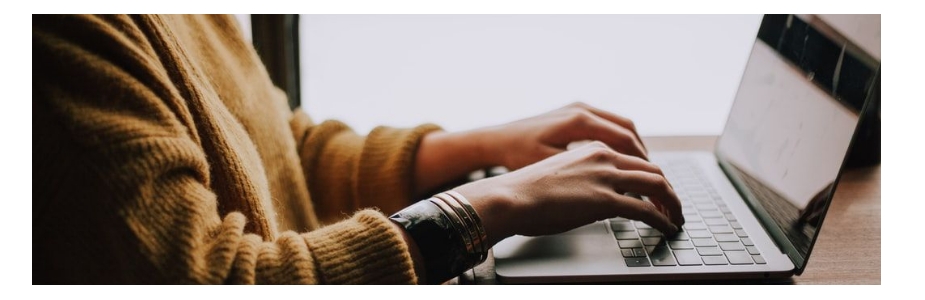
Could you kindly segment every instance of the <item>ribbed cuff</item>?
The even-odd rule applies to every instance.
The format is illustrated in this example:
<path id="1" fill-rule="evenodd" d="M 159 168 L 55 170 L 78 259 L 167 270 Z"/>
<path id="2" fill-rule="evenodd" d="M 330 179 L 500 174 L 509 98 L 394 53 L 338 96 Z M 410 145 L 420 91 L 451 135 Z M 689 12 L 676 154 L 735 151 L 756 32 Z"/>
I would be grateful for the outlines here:
<path id="1" fill-rule="evenodd" d="M 313 254 L 321 283 L 332 284 L 413 284 L 417 282 L 408 248 L 397 229 L 386 216 L 375 210 L 364 210 L 357 213 L 350 219 L 336 223 L 303 235 Z"/>
<path id="2" fill-rule="evenodd" d="M 376 127 L 367 137 L 363 149 L 357 181 L 360 200 L 379 204 L 378 207 L 384 212 L 388 214 L 394 213 L 412 203 L 413 175 L 417 150 L 424 135 L 441 129 L 438 125 L 426 124 L 410 129 L 401 129 L 385 127 Z"/>

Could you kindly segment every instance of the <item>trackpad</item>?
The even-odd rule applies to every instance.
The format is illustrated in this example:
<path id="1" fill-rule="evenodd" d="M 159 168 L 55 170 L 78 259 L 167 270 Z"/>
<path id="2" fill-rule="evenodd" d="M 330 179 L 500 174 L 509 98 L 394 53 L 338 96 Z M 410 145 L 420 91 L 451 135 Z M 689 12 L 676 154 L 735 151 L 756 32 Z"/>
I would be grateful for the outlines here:
<path id="1" fill-rule="evenodd" d="M 502 277 L 535 277 L 604 274 L 611 274 L 617 269 L 623 266 L 621 254 L 615 240 L 607 230 L 603 222 L 597 222 L 560 234 L 547 236 L 533 237 L 515 236 L 504 240 L 496 245 L 493 249 L 497 274 Z"/>

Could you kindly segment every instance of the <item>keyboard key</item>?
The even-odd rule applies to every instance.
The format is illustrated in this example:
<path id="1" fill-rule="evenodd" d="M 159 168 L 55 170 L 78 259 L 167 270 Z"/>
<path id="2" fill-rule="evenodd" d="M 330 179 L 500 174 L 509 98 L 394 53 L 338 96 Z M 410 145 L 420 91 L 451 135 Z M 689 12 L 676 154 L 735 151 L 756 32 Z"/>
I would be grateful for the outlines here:
<path id="1" fill-rule="evenodd" d="M 701 204 L 696 204 L 695 207 L 698 211 L 716 211 L 719 209 L 712 203 L 703 203 Z"/>
<path id="2" fill-rule="evenodd" d="M 669 240 L 673 241 L 684 240 L 688 240 L 690 239 L 687 233 L 683 231 L 680 231 L 676 233 L 676 234 L 669 238 Z"/>
<path id="3" fill-rule="evenodd" d="M 709 226 L 709 230 L 714 234 L 719 233 L 732 233 L 734 232 L 732 228 L 727 225 L 723 225 L 721 226 Z"/>
<path id="4" fill-rule="evenodd" d="M 731 213 L 724 213 L 726 220 L 732 221 L 736 221 L 737 220 L 735 216 Z"/>
<path id="5" fill-rule="evenodd" d="M 689 201 L 695 204 L 710 203 L 713 201 L 707 196 L 702 196 L 689 195 L 688 200 L 689 198 Z"/>
<path id="6" fill-rule="evenodd" d="M 648 229 L 652 228 L 651 226 L 642 222 L 638 221 L 634 222 L 633 223 L 635 224 L 636 228 L 643 229 Z"/>
<path id="7" fill-rule="evenodd" d="M 634 251 L 631 249 L 621 249 L 621 252 L 624 258 L 629 258 L 635 257 Z"/>
<path id="8" fill-rule="evenodd" d="M 662 238 L 660 237 L 643 237 L 642 240 L 643 245 L 648 246 L 653 246 L 657 245 L 661 243 L 663 244 L 664 243 Z"/>
<path id="9" fill-rule="evenodd" d="M 731 264 L 736 265 L 753 264 L 753 261 L 750 255 L 744 251 L 725 251 L 725 254 Z"/>
<path id="10" fill-rule="evenodd" d="M 735 234 L 723 233 L 721 234 L 714 234 L 714 237 L 716 241 L 721 242 L 734 242 L 739 241 L 739 239 Z"/>
<path id="11" fill-rule="evenodd" d="M 659 237 L 663 235 L 658 231 L 659 230 L 648 228 L 650 229 L 640 229 L 638 230 L 639 236 L 644 237 Z"/>
<path id="12" fill-rule="evenodd" d="M 642 248 L 634 248 L 632 249 L 635 257 L 646 257 L 647 251 Z"/>
<path id="13" fill-rule="evenodd" d="M 645 249 L 645 253 L 651 253 L 653 250 L 654 252 L 655 246 L 645 246 L 644 249 Z"/>
<path id="14" fill-rule="evenodd" d="M 639 238 L 639 235 L 634 231 L 616 231 L 618 232 L 614 232 L 616 239 L 621 240 L 635 240 Z"/>
<path id="15" fill-rule="evenodd" d="M 702 181 L 698 178 L 697 180 L 693 180 L 689 190 L 688 191 L 692 196 L 697 197 L 708 197 L 710 196 Z"/>
<path id="16" fill-rule="evenodd" d="M 740 238 L 744 238 L 749 236 L 747 234 L 744 230 L 740 229 L 736 229 L 735 232 Z"/>
<path id="17" fill-rule="evenodd" d="M 674 253 L 677 260 L 678 264 L 683 266 L 694 265 L 701 265 L 702 263 L 700 256 L 695 250 L 675 250 Z"/>
<path id="18" fill-rule="evenodd" d="M 709 197 L 709 193 L 705 190 L 700 182 L 695 182 L 692 184 L 684 186 L 690 189 L 687 189 L 690 195 L 696 198 L 697 197 Z"/>
<path id="19" fill-rule="evenodd" d="M 745 250 L 744 246 L 740 243 L 738 242 L 719 242 L 718 245 L 719 243 L 720 248 L 724 250 L 724 251 Z"/>
<path id="20" fill-rule="evenodd" d="M 750 238 L 742 238 L 741 240 L 744 245 L 747 246 L 754 246 L 754 244 Z"/>
<path id="21" fill-rule="evenodd" d="M 761 255 L 752 255 L 752 259 L 758 264 L 766 264 L 766 262 Z"/>
<path id="22" fill-rule="evenodd" d="M 656 247 L 653 252 L 649 254 L 652 265 L 659 266 L 673 266 L 677 265 L 677 264 L 670 250 L 666 247 Z"/>
<path id="23" fill-rule="evenodd" d="M 623 249 L 630 248 L 639 248 L 643 247 L 642 243 L 638 240 L 619 240 L 618 243 L 619 243 L 619 247 Z"/>
<path id="24" fill-rule="evenodd" d="M 731 211 L 728 207 L 723 204 L 724 205 L 718 205 L 720 211 L 725 214 L 726 213 L 731 213 Z"/>
<path id="25" fill-rule="evenodd" d="M 746 246 L 746 249 L 749 254 L 755 255 L 760 254 L 760 253 L 757 248 L 758 247 L 752 246 Z"/>
<path id="26" fill-rule="evenodd" d="M 693 245 L 688 241 L 671 241 L 668 243 L 672 250 L 673 249 L 694 249 Z"/>
<path id="27" fill-rule="evenodd" d="M 686 231 L 690 238 L 712 238 L 712 234 L 709 232 L 705 230 L 688 230 L 690 231 Z"/>
<path id="28" fill-rule="evenodd" d="M 741 229 L 743 228 L 740 223 L 736 221 L 731 221 L 733 222 L 729 222 L 730 226 L 734 229 Z"/>
<path id="29" fill-rule="evenodd" d="M 634 226 L 633 226 L 631 222 L 616 222 L 610 221 L 611 228 L 614 232 L 623 231 L 634 231 L 636 230 Z"/>
<path id="30" fill-rule="evenodd" d="M 727 265 L 728 263 L 725 257 L 723 256 L 703 256 L 701 258 L 706 265 Z"/>
<path id="31" fill-rule="evenodd" d="M 711 238 L 695 238 L 691 240 L 694 246 L 699 247 L 717 246 L 717 243 Z"/>
<path id="32" fill-rule="evenodd" d="M 726 225 L 727 223 L 728 222 L 724 219 L 720 218 L 712 218 L 710 219 L 705 219 L 705 223 L 708 225 L 714 226 L 721 225 Z"/>
<path id="33" fill-rule="evenodd" d="M 684 228 L 688 230 L 702 230 L 707 229 L 706 225 L 700 222 L 690 222 L 692 223 L 687 223 L 683 225 Z"/>
<path id="34" fill-rule="evenodd" d="M 684 216 L 686 222 L 701 222 L 703 219 L 698 215 L 694 216 Z"/>
<path id="35" fill-rule="evenodd" d="M 650 266 L 649 261 L 647 258 L 643 257 L 639 258 L 625 258 L 626 265 L 629 267 L 646 267 Z"/>
<path id="36" fill-rule="evenodd" d="M 704 211 L 706 212 L 701 212 L 700 214 L 702 218 L 723 218 L 724 216 L 724 214 L 718 211 Z"/>
<path id="37" fill-rule="evenodd" d="M 723 252 L 717 247 L 697 247 L 697 252 L 702 256 L 712 256 L 723 255 Z"/>
<path id="38" fill-rule="evenodd" d="M 630 220 L 622 217 L 616 217 L 609 219 L 612 222 L 610 223 L 619 222 L 626 222 Z"/>
<path id="39" fill-rule="evenodd" d="M 684 182 L 685 187 L 685 191 L 692 194 L 706 194 L 706 191 L 701 183 L 700 177 L 698 173 L 692 168 L 688 168 L 685 172 L 693 177 L 691 179 Z"/>

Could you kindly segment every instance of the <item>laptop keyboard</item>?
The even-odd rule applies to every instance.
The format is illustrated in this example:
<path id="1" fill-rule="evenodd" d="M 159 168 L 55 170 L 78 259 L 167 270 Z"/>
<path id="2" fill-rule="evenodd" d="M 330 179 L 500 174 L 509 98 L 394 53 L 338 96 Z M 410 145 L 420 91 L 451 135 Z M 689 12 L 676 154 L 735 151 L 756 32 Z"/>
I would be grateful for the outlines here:
<path id="1" fill-rule="evenodd" d="M 667 161 L 660 166 L 681 200 L 683 213 L 686 221 L 682 229 L 675 235 L 666 237 L 645 223 L 621 218 L 612 218 L 609 222 L 627 266 L 632 267 L 738 265 L 766 264 L 766 262 L 734 215 L 719 196 L 697 165 L 687 160 Z"/>

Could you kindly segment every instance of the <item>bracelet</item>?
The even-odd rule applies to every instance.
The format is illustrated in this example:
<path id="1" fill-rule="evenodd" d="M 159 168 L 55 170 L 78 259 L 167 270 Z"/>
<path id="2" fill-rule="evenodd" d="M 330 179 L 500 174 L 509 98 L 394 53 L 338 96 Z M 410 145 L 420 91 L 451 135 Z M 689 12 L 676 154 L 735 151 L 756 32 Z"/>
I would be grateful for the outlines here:
<path id="1" fill-rule="evenodd" d="M 401 225 L 412 238 L 418 247 L 424 260 L 424 264 L 427 277 L 427 283 L 438 284 L 456 276 L 484 261 L 487 257 L 486 236 L 479 217 L 466 198 L 453 191 L 449 191 L 412 205 L 391 216 L 390 219 Z"/>
<path id="2" fill-rule="evenodd" d="M 483 225 L 480 218 L 477 214 L 475 210 L 467 199 L 456 191 L 450 190 L 445 193 L 449 195 L 459 202 L 462 205 L 473 220 L 474 227 L 476 228 L 478 236 L 478 240 L 480 245 L 480 249 L 481 253 L 484 257 L 480 259 L 480 262 L 487 259 L 488 250 L 487 239 L 487 234 L 485 233 Z"/>
<path id="3" fill-rule="evenodd" d="M 471 257 L 473 267 L 487 259 L 488 248 L 485 242 L 487 239 L 480 219 L 469 201 L 463 196 L 457 192 L 451 190 L 446 192 L 435 195 L 430 201 L 436 201 L 435 198 L 440 199 L 450 206 L 452 211 L 447 214 L 455 213 L 463 222 L 463 226 L 458 228 L 462 231 L 469 235 L 469 239 L 464 239 L 464 241 L 472 241 L 466 244 L 467 252 Z"/>
<path id="4" fill-rule="evenodd" d="M 456 211 L 449 204 L 435 196 L 434 198 L 431 198 L 426 201 L 431 202 L 440 208 L 448 218 L 457 234 L 459 235 L 462 241 L 463 248 L 465 253 L 469 253 L 473 252 L 474 246 L 471 235 L 466 230 L 466 223 Z"/>
<path id="5" fill-rule="evenodd" d="M 436 195 L 428 201 L 442 202 L 451 209 L 460 222 L 456 223 L 465 234 L 462 234 L 466 247 L 467 253 L 476 253 L 480 251 L 479 245 L 480 241 L 476 240 L 478 235 L 475 226 L 470 226 L 474 223 L 472 219 L 465 210 L 456 200 L 445 193 L 441 193 Z M 446 207 L 440 207 L 442 208 L 446 210 Z"/>
<path id="6" fill-rule="evenodd" d="M 423 258 L 428 284 L 439 284 L 454 277 L 468 269 L 468 261 L 465 260 L 466 254 L 461 236 L 442 209 L 432 202 L 428 201 L 421 201 L 406 208 L 391 216 L 390 219 L 401 225 L 412 238 L 419 249 Z"/>

